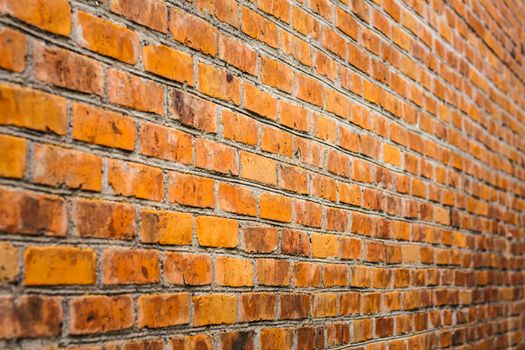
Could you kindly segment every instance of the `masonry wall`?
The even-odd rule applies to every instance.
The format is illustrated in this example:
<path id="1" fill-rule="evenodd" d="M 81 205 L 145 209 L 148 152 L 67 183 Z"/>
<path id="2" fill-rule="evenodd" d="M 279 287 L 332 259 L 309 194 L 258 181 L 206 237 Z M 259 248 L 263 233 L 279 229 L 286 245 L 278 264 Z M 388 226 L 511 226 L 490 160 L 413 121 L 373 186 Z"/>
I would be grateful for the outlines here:
<path id="1" fill-rule="evenodd" d="M 465 349 L 525 348 L 524 254 L 525 214 L 525 69 L 525 11 L 520 1 L 274 0 L 52 0 L 0 0 L 0 349 L 157 350 L 303 349 L 344 348 L 371 350 L 458 348 Z"/>

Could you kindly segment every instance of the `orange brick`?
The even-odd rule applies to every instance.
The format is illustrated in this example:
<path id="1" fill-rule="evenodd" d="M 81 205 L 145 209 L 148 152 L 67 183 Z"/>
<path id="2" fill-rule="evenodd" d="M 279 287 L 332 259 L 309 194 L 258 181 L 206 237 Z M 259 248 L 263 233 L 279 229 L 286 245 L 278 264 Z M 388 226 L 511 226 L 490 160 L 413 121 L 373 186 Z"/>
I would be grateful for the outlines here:
<path id="1" fill-rule="evenodd" d="M 281 48 L 284 53 L 289 56 L 293 57 L 294 59 L 307 66 L 311 66 L 311 50 L 310 46 L 307 42 L 292 34 L 284 30 L 279 30 L 279 34 L 281 39 Z"/>
<path id="2" fill-rule="evenodd" d="M 83 334 L 90 334 L 104 332 L 110 332 L 125 329 L 132 327 L 134 314 L 133 307 L 133 301 L 130 295 L 107 296 L 99 295 L 93 296 L 82 296 L 72 298 L 70 302 L 70 309 L 71 321 L 69 327 L 69 332 L 76 335 Z"/>
<path id="3" fill-rule="evenodd" d="M 279 186 L 280 188 L 304 194 L 308 193 L 308 173 L 304 169 L 294 166 L 289 166 L 285 164 L 280 164 L 278 170 L 279 168 Z"/>
<path id="4" fill-rule="evenodd" d="M 281 253 L 290 255 L 305 256 L 310 256 L 310 236 L 306 233 L 301 231 L 295 230 L 283 229 L 281 236 Z"/>
<path id="5" fill-rule="evenodd" d="M 306 262 L 295 262 L 293 268 L 293 283 L 294 287 L 306 287 L 319 288 L 321 281 L 321 270 L 320 265 L 316 263 Z"/>
<path id="6" fill-rule="evenodd" d="M 138 328 L 160 328 L 189 323 L 190 319 L 190 297 L 189 293 L 175 293 L 173 294 L 165 294 L 143 295 L 139 297 L 137 302 L 138 306 Z"/>
<path id="7" fill-rule="evenodd" d="M 257 52 L 247 45 L 245 45 L 242 41 L 230 36 L 224 35 L 219 35 L 219 58 L 242 71 L 255 76 L 257 72 L 258 65 L 257 60 Z"/>
<path id="8" fill-rule="evenodd" d="M 211 170 L 216 172 L 234 175 L 238 175 L 238 169 L 237 154 L 235 149 L 229 146 L 206 139 L 199 139 L 201 138 L 195 140 L 195 166 L 201 168 Z"/>
<path id="9" fill-rule="evenodd" d="M 274 320 L 275 308 L 277 301 L 277 296 L 270 293 L 242 293 L 240 297 L 239 321 L 244 322 L 267 320 Z"/>
<path id="10" fill-rule="evenodd" d="M 108 249 L 104 251 L 102 259 L 103 283 L 107 285 L 118 284 L 142 284 L 158 282 L 160 277 L 159 264 L 159 253 L 154 250 L 126 249 Z"/>
<path id="11" fill-rule="evenodd" d="M 191 15 L 180 9 L 176 8 L 171 8 L 170 15 L 170 31 L 174 40 L 178 41 L 192 48 L 203 52 L 212 56 L 215 56 L 217 52 L 217 40 L 218 38 L 217 29 L 215 28 L 206 21 Z"/>
<path id="12" fill-rule="evenodd" d="M 223 126 L 223 133 L 224 137 L 232 140 L 253 146 L 257 144 L 258 138 L 258 123 L 253 119 L 244 115 L 227 110 L 223 110 L 221 118 Z"/>
<path id="13" fill-rule="evenodd" d="M 336 65 L 334 60 L 320 51 L 316 50 L 314 52 L 314 67 L 316 72 L 324 76 L 330 80 L 334 81 L 336 77 L 337 72 L 336 71 Z"/>
<path id="14" fill-rule="evenodd" d="M 244 250 L 251 253 L 267 253 L 275 251 L 277 247 L 278 234 L 277 229 L 270 227 L 265 227 L 254 226 L 243 228 Z"/>
<path id="15" fill-rule="evenodd" d="M 223 218 L 206 216 L 200 216 L 196 218 L 195 225 L 195 231 L 198 239 L 199 245 L 204 246 L 216 247 L 233 248 L 237 246 L 238 242 L 238 222 L 235 220 Z"/>
<path id="16" fill-rule="evenodd" d="M 139 56 L 140 42 L 139 36 L 134 32 L 111 22 L 97 17 L 83 11 L 79 11 L 77 15 L 78 27 L 79 36 L 77 40 L 80 45 L 100 54 L 111 57 L 126 63 L 134 65 L 138 60 Z"/>
<path id="17" fill-rule="evenodd" d="M 361 191 L 360 187 L 356 185 L 352 185 L 344 183 L 338 183 L 339 201 L 343 203 L 350 204 L 356 206 L 360 206 L 361 200 Z"/>
<path id="18" fill-rule="evenodd" d="M 293 337 L 291 329 L 279 328 L 262 328 L 260 338 L 261 346 L 261 350 L 291 350 L 292 348 Z"/>
<path id="19" fill-rule="evenodd" d="M 119 105 L 131 108 L 140 111 L 158 114 L 164 114 L 164 89 L 161 85 L 149 80 L 142 79 L 137 76 L 113 69 L 109 69 L 107 81 L 108 97 L 110 102 Z"/>
<path id="20" fill-rule="evenodd" d="M 172 338 L 169 341 L 170 346 L 169 350 L 178 350 L 197 349 L 208 350 L 212 349 L 212 340 L 210 336 L 203 334 L 195 334 L 197 335 Z M 146 350 L 162 350 L 164 343 L 160 342 L 159 349 L 147 347 L 140 348 Z"/>
<path id="21" fill-rule="evenodd" d="M 218 207 L 225 211 L 246 215 L 255 216 L 256 214 L 256 199 L 253 191 L 243 187 L 236 186 L 221 182 L 219 185 L 217 196 Z"/>
<path id="22" fill-rule="evenodd" d="M 325 101 L 325 108 L 328 112 L 336 114 L 338 116 L 347 119 L 347 114 L 349 110 L 349 103 L 347 97 L 340 93 L 335 91 L 336 90 L 326 88 L 324 89 Z"/>
<path id="23" fill-rule="evenodd" d="M 296 80 L 296 84 L 297 88 L 296 93 L 296 97 L 302 100 L 313 104 L 318 106 L 322 106 L 323 102 L 322 91 L 322 84 L 318 81 L 312 78 L 302 74 L 295 74 Z"/>
<path id="24" fill-rule="evenodd" d="M 158 31 L 165 33 L 167 32 L 167 9 L 166 4 L 158 0 L 113 0 L 110 7 L 111 11 L 121 15 L 135 22 Z"/>
<path id="25" fill-rule="evenodd" d="M 281 155 L 292 158 L 293 154 L 293 149 L 292 134 L 289 133 L 276 128 L 264 126 L 262 129 L 262 133 L 261 150 Z"/>
<path id="26" fill-rule="evenodd" d="M 14 280 L 17 276 L 19 272 L 18 263 L 19 259 L 18 258 L 19 256 L 18 249 L 9 242 L 0 242 L 0 283 L 10 282 Z M 2 332 L 0 329 L 0 335 Z"/>
<path id="27" fill-rule="evenodd" d="M 112 188 L 114 193 L 120 195 L 158 201 L 162 200 L 164 188 L 163 181 L 163 174 L 160 169 L 143 165 L 138 163 L 133 163 L 110 159 L 108 162 L 108 184 Z"/>
<path id="28" fill-rule="evenodd" d="M 262 193 L 259 198 L 260 213 L 259 214 L 260 218 L 265 219 L 273 220 L 283 222 L 291 222 L 292 216 L 292 203 L 290 198 L 280 195 L 276 195 L 268 193 Z"/>
<path id="29" fill-rule="evenodd" d="M 0 124 L 17 126 L 42 131 L 50 131 L 56 134 L 63 135 L 66 133 L 67 118 L 66 111 L 66 99 L 38 91 L 19 87 L 11 85 L 0 84 L 0 109 L 2 112 L 0 115 Z"/>
<path id="30" fill-rule="evenodd" d="M 191 135 L 182 131 L 157 125 L 152 123 L 143 122 L 140 131 L 141 153 L 145 155 L 166 160 L 177 162 L 184 164 L 192 164 L 192 139 Z"/>
<path id="31" fill-rule="evenodd" d="M 72 217 L 77 236 L 84 237 L 111 238 L 128 240 L 134 238 L 135 226 L 135 208 L 131 205 L 106 201 L 76 198 L 74 198 L 72 208 Z"/>
<path id="32" fill-rule="evenodd" d="M 346 292 L 339 295 L 339 315 L 348 315 L 359 314 L 360 312 L 361 298 L 361 294 L 358 292 Z"/>
<path id="33" fill-rule="evenodd" d="M 217 324 L 231 324 L 236 321 L 237 307 L 237 299 L 235 295 L 221 294 L 206 294 L 208 295 L 193 296 L 192 300 L 194 307 L 194 318 L 193 325 L 197 326 Z"/>
<path id="34" fill-rule="evenodd" d="M 337 257 L 339 253 L 339 249 L 338 236 L 330 234 L 314 234 L 311 236 L 312 246 L 312 257 L 322 258 Z"/>
<path id="35" fill-rule="evenodd" d="M 294 29 L 304 35 L 318 40 L 320 33 L 320 26 L 318 21 L 311 15 L 297 7 L 294 6 L 292 10 L 292 19 L 293 29 Z"/>
<path id="36" fill-rule="evenodd" d="M 145 350 L 143 349 L 152 350 L 162 350 L 165 343 L 161 340 L 133 340 L 131 341 L 127 341 L 123 344 L 122 349 L 125 350 Z M 114 344 L 115 348 L 118 345 Z M 110 349 L 113 350 L 115 349 Z"/>
<path id="37" fill-rule="evenodd" d="M 355 287 L 363 288 L 367 288 L 371 286 L 371 283 L 370 268 L 369 268 L 365 266 L 364 266 L 355 265 L 351 266 L 351 273 L 350 286 Z"/>
<path id="38" fill-rule="evenodd" d="M 101 191 L 102 171 L 102 160 L 97 156 L 91 154 L 50 145 L 37 144 L 34 148 L 34 155 L 32 171 L 34 182 L 50 186 L 57 187 L 64 185 L 70 188 L 80 188 L 84 190 Z M 76 164 L 72 168 L 71 164 Z"/>
<path id="39" fill-rule="evenodd" d="M 277 181 L 276 168 L 276 163 L 274 160 L 255 154 L 243 151 L 240 151 L 240 166 L 241 164 L 240 176 L 247 179 L 272 185 L 276 185 Z"/>
<path id="40" fill-rule="evenodd" d="M 295 223 L 311 227 L 321 227 L 322 215 L 322 207 L 318 204 L 309 201 L 295 200 L 294 206 L 295 216 Z"/>
<path id="41" fill-rule="evenodd" d="M 286 23 L 290 23 L 290 5 L 289 0 L 271 0 L 258 3 L 258 7 L 263 11 L 270 14 Z"/>
<path id="42" fill-rule="evenodd" d="M 179 285 L 206 285 L 211 283 L 211 260 L 208 255 L 200 254 L 190 254 L 171 252 L 167 252 L 165 256 L 164 265 L 164 270 L 165 278 L 168 283 Z"/>
<path id="43" fill-rule="evenodd" d="M 101 109 L 87 105 L 76 103 L 73 106 L 73 138 L 76 140 L 133 151 L 136 139 L 136 132 L 135 125 L 132 119 L 122 114 Z"/>
<path id="44" fill-rule="evenodd" d="M 276 60 L 271 59 L 267 57 L 262 57 L 262 62 L 261 79 L 264 84 L 274 87 L 284 92 L 291 93 L 293 85 L 293 70 L 288 66 Z"/>
<path id="45" fill-rule="evenodd" d="M 213 208 L 214 206 L 214 181 L 211 179 L 186 174 L 170 172 L 169 175 L 169 202 L 198 207 Z"/>
<path id="46" fill-rule="evenodd" d="M 217 132 L 217 108 L 215 104 L 193 95 L 176 90 L 172 90 L 171 94 L 171 102 L 169 106 L 170 117 L 180 121 L 184 125 L 193 127 L 206 132 Z"/>
<path id="47" fill-rule="evenodd" d="M 71 31 L 71 8 L 68 0 L 59 0 L 50 2 L 43 0 L 28 0 L 23 2 L 16 0 L 2 0 L 0 8 L 0 12 L 17 18 L 22 21 L 52 33 L 69 36 Z"/>
<path id="48" fill-rule="evenodd" d="M 140 233 L 141 241 L 147 243 L 173 244 L 176 245 L 187 245 L 191 244 L 192 238 L 192 216 L 188 213 L 182 213 L 170 211 L 159 211 L 151 209 L 141 209 L 141 218 Z"/>
<path id="49" fill-rule="evenodd" d="M 326 220 L 325 229 L 330 231 L 347 232 L 348 230 L 348 213 L 344 210 L 330 207 L 326 209 Z"/>
<path id="50" fill-rule="evenodd" d="M 24 71 L 26 67 L 27 39 L 25 35 L 15 30 L 8 28 L 4 28 L 0 30 L 0 68 L 19 73 Z"/>
<path id="51" fill-rule="evenodd" d="M 320 294 L 314 294 L 312 302 L 312 317 L 316 318 L 327 317 L 331 317 L 336 316 L 337 299 L 337 295 L 333 293 L 322 293 Z"/>
<path id="52" fill-rule="evenodd" d="M 265 91 L 261 90 L 254 86 L 249 84 L 244 84 L 244 103 L 246 109 L 269 119 L 273 120 L 277 120 L 277 100 L 271 95 Z"/>
<path id="53" fill-rule="evenodd" d="M 238 77 L 234 76 L 229 72 L 223 69 L 218 68 L 202 63 L 198 63 L 198 79 L 199 91 L 209 96 L 230 102 L 232 102 L 238 106 L 240 103 L 240 81 Z"/>
<path id="54" fill-rule="evenodd" d="M 354 39 L 357 39 L 358 28 L 356 20 L 349 14 L 339 7 L 337 7 L 337 11 L 336 16 L 337 14 L 336 24 L 337 28 L 347 35 Z"/>
<path id="55" fill-rule="evenodd" d="M 388 145 L 390 144 L 383 144 L 383 160 L 387 163 L 391 164 L 395 166 L 400 166 L 401 164 L 401 154 L 399 150 L 396 146 Z"/>
<path id="56" fill-rule="evenodd" d="M 280 122 L 281 124 L 300 131 L 305 132 L 309 131 L 309 114 L 307 110 L 301 107 L 281 100 L 279 103 L 280 109 Z"/>
<path id="57" fill-rule="evenodd" d="M 239 287 L 246 286 L 253 286 L 253 263 L 248 259 L 233 257 L 227 257 L 221 256 L 215 258 L 214 267 L 216 283 L 221 286 Z"/>
<path id="58" fill-rule="evenodd" d="M 63 246 L 49 246 L 39 247 L 34 246 L 26 248 L 24 255 L 24 264 L 25 268 L 24 281 L 24 285 L 81 285 L 94 284 L 96 277 L 96 254 L 92 249 L 86 248 L 78 248 Z"/>
<path id="59" fill-rule="evenodd" d="M 245 7 L 242 7 L 242 31 L 249 36 L 263 42 L 272 47 L 277 48 L 278 46 L 278 41 L 277 26 L 260 15 Z"/>
<path id="60" fill-rule="evenodd" d="M 361 240 L 357 238 L 351 237 L 341 237 L 340 246 L 341 244 L 341 259 L 351 259 L 358 260 L 361 256 Z"/>
<path id="61" fill-rule="evenodd" d="M 196 0 L 195 5 L 202 11 L 206 11 L 214 15 L 218 20 L 229 24 L 238 29 L 238 5 L 236 0 Z"/>
<path id="62" fill-rule="evenodd" d="M 2 312 L 2 324 L 0 328 L 0 338 L 5 339 L 44 337 L 58 336 L 60 334 L 63 320 L 62 298 L 33 295 L 24 295 L 17 299 L 13 296 L 7 295 L 3 295 L 0 299 L 0 309 Z"/>
<path id="63" fill-rule="evenodd" d="M 271 259 L 257 259 L 256 263 L 257 273 L 257 280 L 259 285 L 274 286 L 288 286 L 290 283 L 290 264 L 287 260 Z"/>
<path id="64" fill-rule="evenodd" d="M 193 62 L 193 58 L 188 54 L 172 48 L 162 45 L 150 45 L 143 47 L 143 59 L 144 69 L 147 71 L 166 78 L 184 83 L 188 83 L 188 85 L 192 86 L 194 85 Z"/>
<path id="65" fill-rule="evenodd" d="M 355 342 L 359 342 L 367 340 L 373 338 L 372 323 L 372 319 L 366 318 L 368 319 L 362 319 L 356 320 L 352 323 L 353 329 L 353 339 Z"/>
<path id="66" fill-rule="evenodd" d="M 327 170 L 331 173 L 347 178 L 349 177 L 350 173 L 350 157 L 349 157 L 341 152 L 336 150 L 330 150 L 327 154 Z"/>
<path id="67" fill-rule="evenodd" d="M 26 164 L 25 160 L 27 147 L 25 139 L 7 135 L 0 135 L 0 177 L 17 178 L 21 179 L 24 175 Z"/>
<path id="68" fill-rule="evenodd" d="M 313 123 L 314 129 L 314 135 L 319 138 L 325 140 L 329 141 L 335 144 L 337 136 L 337 126 L 335 120 L 331 118 L 324 115 L 318 113 L 314 113 Z"/>

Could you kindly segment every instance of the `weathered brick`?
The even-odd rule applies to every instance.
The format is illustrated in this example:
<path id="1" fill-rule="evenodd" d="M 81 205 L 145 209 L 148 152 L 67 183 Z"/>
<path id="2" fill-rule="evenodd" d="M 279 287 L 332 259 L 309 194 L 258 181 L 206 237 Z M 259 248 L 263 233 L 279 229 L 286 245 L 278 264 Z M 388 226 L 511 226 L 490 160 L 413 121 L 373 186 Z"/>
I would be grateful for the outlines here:
<path id="1" fill-rule="evenodd" d="M 253 119 L 244 115 L 227 110 L 223 110 L 221 117 L 223 128 L 223 134 L 225 138 L 253 146 L 257 144 L 258 140 L 258 123 Z"/>
<path id="2" fill-rule="evenodd" d="M 235 295 L 221 294 L 210 294 L 206 295 L 192 296 L 192 302 L 194 306 L 194 317 L 193 322 L 194 326 L 210 325 L 215 324 L 230 324 L 236 322 L 237 306 L 237 299 Z"/>
<path id="3" fill-rule="evenodd" d="M 66 246 L 29 246 L 24 253 L 24 268 L 25 266 L 24 281 L 24 285 L 86 285 L 95 283 L 96 273 L 96 254 L 91 248 L 77 248 Z"/>
<path id="4" fill-rule="evenodd" d="M 19 73 L 24 71 L 26 67 L 27 43 L 27 39 L 25 35 L 15 30 L 8 28 L 4 28 L 0 30 L 0 68 Z"/>
<path id="5" fill-rule="evenodd" d="M 160 169 L 136 163 L 132 163 L 111 159 L 108 162 L 108 183 L 111 187 L 114 193 L 120 195 L 158 201 L 162 200 L 164 188 L 163 181 L 163 175 Z"/>
<path id="6" fill-rule="evenodd" d="M 45 93 L 35 90 L 19 87 L 12 85 L 0 84 L 0 108 L 2 112 L 0 116 L 0 124 L 17 126 L 42 131 L 49 131 L 61 135 L 65 135 L 67 122 L 66 107 L 66 101 L 64 98 Z"/>
<path id="7" fill-rule="evenodd" d="M 159 270 L 159 253 L 154 250 L 112 249 L 108 249 L 104 251 L 102 259 L 103 281 L 104 284 L 142 284 L 158 282 L 160 273 Z"/>
<path id="8" fill-rule="evenodd" d="M 319 294 L 314 294 L 312 298 L 312 304 L 311 311 L 312 317 L 316 318 L 327 317 L 332 317 L 336 315 L 337 301 L 337 295 L 334 293 L 321 293 Z"/>
<path id="9" fill-rule="evenodd" d="M 279 101 L 280 111 L 280 122 L 281 124 L 300 131 L 305 132 L 309 131 L 309 114 L 307 110 L 301 107 L 284 101 Z"/>
<path id="10" fill-rule="evenodd" d="M 308 317 L 309 313 L 310 298 L 308 294 L 282 294 L 280 298 L 280 304 L 279 319 L 303 319 Z"/>
<path id="11" fill-rule="evenodd" d="M 0 284 L 4 284 L 6 282 L 10 282 L 14 280 L 17 276 L 19 272 L 18 261 L 19 253 L 17 248 L 8 242 L 0 242 Z M 0 328 L 0 334 L 1 332 L 1 327 Z"/>
<path id="12" fill-rule="evenodd" d="M 195 140 L 195 166 L 201 168 L 211 170 L 216 172 L 234 175 L 238 175 L 238 167 L 237 154 L 234 148 L 229 146 L 206 139 L 199 139 L 201 138 Z"/>
<path id="13" fill-rule="evenodd" d="M 214 264 L 215 280 L 218 285 L 234 287 L 251 286 L 253 285 L 253 263 L 248 259 L 232 257 L 225 257 L 221 256 L 215 258 Z"/>
<path id="14" fill-rule="evenodd" d="M 237 1 L 233 0 L 196 0 L 196 4 L 198 8 L 202 11 L 206 11 L 215 16 L 218 20 L 229 24 L 238 29 L 238 5 Z"/>
<path id="15" fill-rule="evenodd" d="M 242 71 L 253 75 L 257 75 L 257 70 L 258 66 L 257 59 L 257 52 L 253 49 L 241 41 L 230 36 L 220 35 L 219 38 L 219 58 Z"/>
<path id="16" fill-rule="evenodd" d="M 235 331 L 233 332 L 221 333 L 220 338 L 221 350 L 235 350 L 239 348 L 249 350 L 255 350 L 255 331 Z"/>
<path id="17" fill-rule="evenodd" d="M 129 328 L 133 325 L 133 319 L 134 315 L 132 299 L 130 295 L 107 296 L 102 295 L 86 296 L 75 297 L 70 300 L 70 308 L 71 322 L 69 326 L 69 332 L 72 334 L 90 334 L 104 332 L 109 332 Z"/>
<path id="18" fill-rule="evenodd" d="M 293 73 L 292 69 L 288 66 L 276 60 L 271 59 L 267 57 L 262 57 L 261 81 L 265 84 L 271 86 L 288 93 L 291 93 L 293 85 Z"/>
<path id="19" fill-rule="evenodd" d="M 299 73 L 295 75 L 296 82 L 295 83 L 297 87 L 296 92 L 296 97 L 302 100 L 313 104 L 319 106 L 323 106 L 322 84 L 316 80 L 312 78 Z"/>
<path id="20" fill-rule="evenodd" d="M 172 90 L 170 95 L 171 97 L 171 102 L 169 105 L 169 116 L 179 121 L 184 125 L 196 128 L 203 131 L 213 133 L 217 131 L 217 108 L 215 104 L 211 102 L 184 92 L 177 90 Z"/>
<path id="21" fill-rule="evenodd" d="M 213 208 L 214 206 L 214 182 L 212 179 L 180 173 L 170 172 L 169 175 L 169 202 L 198 207 Z"/>
<path id="22" fill-rule="evenodd" d="M 113 69 L 110 69 L 108 74 L 107 81 L 108 97 L 110 102 L 119 105 L 131 108 L 140 111 L 158 114 L 164 114 L 164 88 L 159 84 L 149 80 L 142 79 L 137 76 Z"/>
<path id="23" fill-rule="evenodd" d="M 132 239 L 135 233 L 135 208 L 131 205 L 106 201 L 77 198 L 73 200 L 72 211 L 72 217 L 76 232 L 81 237 L 89 237 L 106 238 L 123 239 L 127 240 Z"/>
<path id="24" fill-rule="evenodd" d="M 274 23 L 267 20 L 265 18 L 251 10 L 245 7 L 242 7 L 242 23 L 241 27 L 243 32 L 249 36 L 265 43 L 270 46 L 275 48 L 278 47 L 278 40 L 277 27 Z"/>
<path id="25" fill-rule="evenodd" d="M 294 6 L 292 9 L 292 24 L 294 29 L 304 35 L 311 37 L 315 39 L 319 38 L 320 32 L 320 26 L 318 21 L 314 17 L 298 7 Z"/>
<path id="26" fill-rule="evenodd" d="M 190 319 L 190 297 L 189 293 L 176 293 L 172 294 L 164 294 L 142 295 L 138 298 L 138 324 L 139 328 L 158 328 L 171 326 L 189 323 Z"/>
<path id="27" fill-rule="evenodd" d="M 264 151 L 285 156 L 292 159 L 293 153 L 293 139 L 291 134 L 282 130 L 276 128 L 264 126 L 262 129 L 261 148 Z"/>
<path id="28" fill-rule="evenodd" d="M 198 81 L 199 91 L 209 96 L 230 102 L 232 102 L 238 106 L 240 103 L 240 79 L 224 69 L 217 68 L 203 63 L 198 63 Z"/>
<path id="29" fill-rule="evenodd" d="M 211 283 L 211 260 L 209 256 L 201 254 L 187 254 L 172 252 L 168 252 L 165 257 L 164 264 L 164 272 L 166 280 L 171 284 L 182 285 L 205 285 Z"/>
<path id="30" fill-rule="evenodd" d="M 278 180 L 279 178 L 279 187 L 288 190 L 299 193 L 304 194 L 308 193 L 308 173 L 299 167 L 282 164 L 278 167 L 279 173 Z"/>
<path id="31" fill-rule="evenodd" d="M 151 123 L 143 122 L 140 129 L 141 153 L 145 155 L 167 160 L 174 161 L 184 164 L 190 164 L 192 161 L 192 137 L 188 134 L 179 130 L 164 127 Z"/>
<path id="32" fill-rule="evenodd" d="M 257 274 L 257 278 L 259 285 L 276 286 L 285 286 L 289 285 L 290 281 L 290 264 L 287 260 L 273 259 L 257 259 L 256 264 Z"/>
<path id="33" fill-rule="evenodd" d="M 195 221 L 195 230 L 199 243 L 199 245 L 204 246 L 216 247 L 233 248 L 237 246 L 238 242 L 238 224 L 237 220 L 216 217 L 204 216 L 198 216 Z"/>
<path id="34" fill-rule="evenodd" d="M 272 120 L 276 120 L 277 116 L 277 100 L 270 94 L 250 84 L 244 84 L 244 103 L 246 109 L 262 116 Z"/>
<path id="35" fill-rule="evenodd" d="M 191 86 L 194 86 L 193 62 L 193 58 L 188 54 L 172 48 L 162 45 L 150 45 L 144 47 L 142 52 L 144 68 L 147 71 L 169 79 L 185 83 Z"/>
<path id="36" fill-rule="evenodd" d="M 251 253 L 266 253 L 273 252 L 277 248 L 278 234 L 277 229 L 269 227 L 263 226 L 252 226 L 243 228 L 244 250 Z"/>
<path id="37" fill-rule="evenodd" d="M 140 233 L 141 241 L 147 243 L 171 244 L 178 245 L 187 245 L 191 244 L 192 238 L 192 214 L 169 211 L 161 211 L 149 209 L 142 209 L 140 217 Z"/>
<path id="38" fill-rule="evenodd" d="M 211 337 L 205 334 L 196 334 L 196 335 L 172 338 L 171 338 L 169 342 L 170 346 L 170 350 L 185 350 L 190 349 L 213 350 Z M 163 350 L 163 344 L 161 341 L 160 345 L 162 346 L 158 349 L 152 349 L 148 348 L 143 350 Z"/>
<path id="39" fill-rule="evenodd" d="M 133 21 L 166 34 L 168 25 L 166 4 L 158 0 L 148 0 L 144 1 L 140 0 L 111 0 L 111 11 L 121 15 Z"/>
<path id="40" fill-rule="evenodd" d="M 227 183 L 221 182 L 218 187 L 217 198 L 218 207 L 226 211 L 245 215 L 256 216 L 256 197 L 252 191 L 244 187 L 234 186 Z"/>
<path id="41" fill-rule="evenodd" d="M 71 13 L 71 8 L 68 0 L 59 0 L 51 2 L 40 0 L 27 0 L 23 2 L 15 0 L 3 0 L 0 4 L 0 12 L 17 18 L 24 22 L 53 33 L 65 36 L 69 36 L 71 31 L 72 22 Z"/>
<path id="42" fill-rule="evenodd" d="M 308 234 L 304 232 L 296 230 L 283 229 L 281 235 L 281 251 L 283 254 L 303 256 L 310 256 L 310 238 Z"/>
<path id="43" fill-rule="evenodd" d="M 80 45 L 100 54 L 114 58 L 126 63 L 133 64 L 137 63 L 139 56 L 140 43 L 138 34 L 124 27 L 82 11 L 77 12 L 78 30 L 79 37 L 77 39 Z"/>
<path id="44" fill-rule="evenodd" d="M 289 0 L 271 0 L 262 2 L 257 5 L 263 11 L 270 14 L 286 23 L 290 23 L 290 5 Z"/>
<path id="45" fill-rule="evenodd" d="M 72 134 L 74 139 L 91 143 L 133 151 L 135 145 L 136 137 L 136 133 L 135 124 L 132 119 L 122 114 L 79 103 L 73 104 L 73 129 Z"/>
<path id="46" fill-rule="evenodd" d="M 170 31 L 174 40 L 178 41 L 190 47 L 210 55 L 215 56 L 217 52 L 217 42 L 218 38 L 217 29 L 205 21 L 197 17 L 191 15 L 178 8 L 171 8 L 170 13 Z"/>
<path id="47" fill-rule="evenodd" d="M 309 287 L 316 288 L 320 286 L 321 280 L 321 270 L 320 266 L 316 263 L 310 262 L 295 262 L 293 268 L 293 283 L 294 287 Z"/>
<path id="48" fill-rule="evenodd" d="M 339 253 L 339 249 L 338 236 L 330 234 L 314 234 L 311 236 L 312 246 L 312 255 L 315 257 L 322 258 L 337 257 Z"/>
<path id="49" fill-rule="evenodd" d="M 272 320 L 275 316 L 275 307 L 277 303 L 277 296 L 270 293 L 244 293 L 240 295 L 239 310 L 239 321 L 244 322 L 249 321 Z"/>

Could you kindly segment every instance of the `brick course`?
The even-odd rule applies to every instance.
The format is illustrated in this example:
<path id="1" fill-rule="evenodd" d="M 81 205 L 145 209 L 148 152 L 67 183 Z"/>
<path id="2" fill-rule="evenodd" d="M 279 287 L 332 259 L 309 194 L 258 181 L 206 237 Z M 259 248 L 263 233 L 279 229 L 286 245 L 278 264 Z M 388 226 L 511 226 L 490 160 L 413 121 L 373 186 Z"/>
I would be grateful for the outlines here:
<path id="1" fill-rule="evenodd" d="M 355 350 L 456 348 L 460 349 L 525 348 L 524 258 L 525 246 L 525 9 L 515 1 L 289 0 L 52 0 L 0 0 L 0 349 L 122 350 L 161 349 L 237 350 L 346 348 Z"/>

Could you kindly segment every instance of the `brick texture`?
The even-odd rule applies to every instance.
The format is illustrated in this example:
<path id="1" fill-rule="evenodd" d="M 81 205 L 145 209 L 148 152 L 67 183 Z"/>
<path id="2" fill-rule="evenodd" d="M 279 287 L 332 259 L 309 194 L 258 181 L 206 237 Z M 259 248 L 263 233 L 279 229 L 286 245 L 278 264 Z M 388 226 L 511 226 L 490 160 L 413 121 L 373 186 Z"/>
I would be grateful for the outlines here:
<path id="1" fill-rule="evenodd" d="M 107 350 L 306 350 L 323 349 L 392 350 L 452 348 L 466 350 L 525 348 L 525 6 L 516 0 L 187 0 L 0 0 L 0 349 Z"/>

